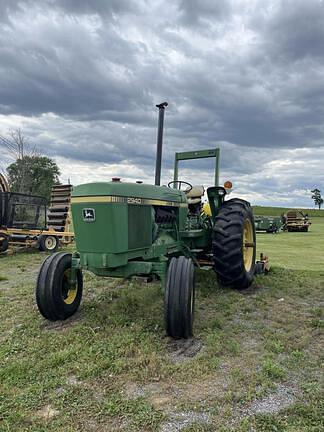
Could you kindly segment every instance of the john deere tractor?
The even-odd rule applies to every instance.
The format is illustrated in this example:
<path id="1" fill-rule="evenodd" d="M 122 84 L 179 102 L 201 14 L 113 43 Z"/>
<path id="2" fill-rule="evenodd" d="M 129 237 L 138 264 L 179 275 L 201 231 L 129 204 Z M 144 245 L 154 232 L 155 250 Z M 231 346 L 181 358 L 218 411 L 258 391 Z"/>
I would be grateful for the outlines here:
<path id="1" fill-rule="evenodd" d="M 218 184 L 219 149 L 204 150 L 175 153 L 174 179 L 166 186 L 124 182 L 115 177 L 111 182 L 89 183 L 74 187 L 72 195 L 72 214 L 75 233 L 76 249 L 74 253 L 59 252 L 47 257 L 40 268 L 36 290 L 36 299 L 41 315 L 50 320 L 64 320 L 76 312 L 80 304 L 83 287 L 82 271 L 87 270 L 104 277 L 129 278 L 133 276 L 150 276 L 159 279 L 164 290 L 165 325 L 167 334 L 176 338 L 189 338 L 193 333 L 195 286 L 194 267 L 203 264 L 213 266 L 218 281 L 221 285 L 241 289 L 246 288 L 252 283 L 255 271 L 256 241 L 254 220 L 250 204 L 242 199 L 226 199 L 227 189 Z M 208 204 L 203 206 L 204 186 L 187 183 L 178 179 L 178 165 L 179 161 L 199 158 L 215 158 L 215 171 L 214 184 L 206 189 Z M 159 174 L 155 180 L 159 184 Z M 159 104 L 160 114 L 163 108 Z"/>

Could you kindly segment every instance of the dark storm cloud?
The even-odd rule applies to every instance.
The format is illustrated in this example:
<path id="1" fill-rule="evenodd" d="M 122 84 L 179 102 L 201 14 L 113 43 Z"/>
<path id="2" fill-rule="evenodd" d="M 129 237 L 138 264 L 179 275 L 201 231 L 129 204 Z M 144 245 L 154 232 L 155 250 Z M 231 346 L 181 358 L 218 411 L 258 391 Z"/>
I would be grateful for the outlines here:
<path id="1" fill-rule="evenodd" d="M 46 0 L 46 3 L 50 6 L 54 8 L 59 8 L 63 11 L 67 13 L 76 14 L 82 14 L 89 15 L 87 14 L 109 15 L 118 14 L 126 12 L 136 12 L 138 8 L 137 5 L 141 2 L 131 2 L 128 0 L 81 0 Z"/>
<path id="2" fill-rule="evenodd" d="M 10 0 L 0 0 L 0 12 L 1 10 L 0 17 L 0 22 L 3 23 L 7 23 L 9 22 L 9 18 L 11 14 L 16 12 L 21 9 L 20 5 L 18 1 Z"/>
<path id="3" fill-rule="evenodd" d="M 306 2 L 301 0 L 288 0 L 278 2 L 269 12 L 269 4 L 265 4 L 250 20 L 253 29 L 257 31 L 259 36 L 259 43 L 253 54 L 253 60 L 249 65 L 261 73 L 256 79 L 271 89 L 273 106 L 276 111 L 272 110 L 270 116 L 264 116 L 264 121 L 275 127 L 276 132 L 284 130 L 283 139 L 286 134 L 286 141 L 279 138 L 279 145 L 303 146 L 301 145 L 314 146 L 323 144 L 323 134 L 322 121 L 324 113 L 324 67 L 323 63 L 324 51 L 324 2 L 320 0 L 311 0 Z M 269 103 L 268 108 L 272 107 Z"/>
<path id="4" fill-rule="evenodd" d="M 169 15 L 148 4 L 122 1 L 98 1 L 48 0 L 35 6 L 38 18 L 28 30 L 21 22 L 27 18 L 33 3 L 27 1 L 8 3 L 8 11 L 13 13 L 11 25 L 4 29 L 0 44 L 1 67 L 0 76 L 3 85 L 0 91 L 2 112 L 34 115 L 49 112 L 85 119 L 103 119 L 120 122 L 148 124 L 147 107 L 152 107 L 155 98 L 166 97 L 176 106 L 185 105 L 189 115 L 174 111 L 171 126 L 178 124 L 178 131 L 185 138 L 192 136 L 203 145 L 211 140 L 224 140 L 242 145 L 267 146 L 286 146 L 305 145 L 305 138 L 310 138 L 308 145 L 317 144 L 322 135 L 319 125 L 322 117 L 323 77 L 318 71 L 312 57 L 319 49 L 308 51 L 306 42 L 310 39 L 312 47 L 320 47 L 323 40 L 323 30 L 317 23 L 321 22 L 322 3 L 316 2 L 300 2 L 298 12 L 292 2 L 279 3 L 272 13 L 264 13 L 262 5 L 255 9 L 255 18 L 250 19 L 257 43 L 248 47 L 248 53 L 232 53 L 230 44 L 224 48 L 216 46 L 223 37 L 218 27 L 232 22 L 234 14 L 238 12 L 229 1 L 216 2 L 205 0 L 199 3 L 179 0 Z M 145 35 L 156 39 L 155 46 L 150 46 L 150 40 L 129 39 L 123 30 L 125 14 L 136 32 L 146 31 Z M 291 46 L 309 52 L 307 64 L 292 65 L 284 52 L 294 53 Z M 209 21 L 200 44 L 209 43 L 208 49 L 194 42 L 200 27 Z M 183 62 L 172 64 L 167 57 L 171 51 L 186 57 Z M 304 16 L 310 37 L 306 35 L 300 22 Z M 149 15 L 148 29 L 138 28 Z M 315 32 L 309 31 L 315 17 Z M 45 27 L 43 21 L 45 16 L 51 16 Z M 311 110 L 307 107 L 310 100 L 314 102 Z M 297 21 L 298 32 L 292 27 Z M 90 18 L 87 22 L 82 21 L 83 17 Z M 66 15 L 56 15 L 58 10 Z M 159 25 L 155 32 L 155 20 Z M 186 33 L 181 33 L 182 25 Z"/>
<path id="5" fill-rule="evenodd" d="M 179 19 L 179 23 L 185 26 L 193 27 L 194 28 L 206 25 L 211 21 L 217 19 L 223 19 L 230 14 L 231 8 L 229 0 L 221 0 L 217 1 L 211 0 L 200 0 L 198 5 L 195 0 L 178 0 L 178 9 L 180 13 Z"/>
<path id="6" fill-rule="evenodd" d="M 43 9 L 35 8 L 36 12 L 50 14 L 59 9 L 68 13 L 68 17 L 53 17 L 48 26 L 34 24 L 30 29 L 19 29 L 19 23 L 28 17 L 20 12 L 29 10 L 30 2 L 20 2 L 15 11 L 19 14 L 14 15 L 12 25 L 4 30 L 0 47 L 1 65 L 1 76 L 4 86 L 0 93 L 3 111 L 31 115 L 49 111 L 72 116 L 86 115 L 92 118 L 106 118 L 110 120 L 115 117 L 122 122 L 130 120 L 128 112 L 133 112 L 134 122 L 139 108 L 153 105 L 153 94 L 168 93 L 176 104 L 178 91 L 175 71 L 168 75 L 164 70 L 163 60 L 159 55 L 149 54 L 146 43 L 133 42 L 122 37 L 115 25 L 116 19 L 112 18 L 113 13 L 121 15 L 126 11 L 130 13 L 137 9 L 133 6 L 126 8 L 126 2 L 54 1 L 43 2 Z M 188 22 L 198 21 L 214 12 L 221 16 L 226 8 L 222 2 L 215 8 L 211 2 L 204 1 L 196 12 L 191 2 L 180 2 L 178 18 L 181 22 L 185 15 Z M 98 21 L 92 33 L 87 33 L 79 23 L 69 19 L 73 13 L 76 21 L 81 14 L 98 14 Z M 154 26 L 154 13 L 151 18 L 151 31 Z M 161 44 L 163 45 L 163 27 L 161 28 Z M 21 31 L 28 34 L 27 38 L 22 37 Z M 146 118 L 144 109 L 141 117 Z M 110 17 L 107 21 L 107 13 Z"/>
<path id="7" fill-rule="evenodd" d="M 40 8 L 56 9 L 68 14 L 77 15 L 82 15 L 97 14 L 103 16 L 112 16 L 116 14 L 135 12 L 138 10 L 138 5 L 140 1 L 131 3 L 127 0 L 43 0 L 39 2 L 35 2 L 34 0 L 0 0 L 0 5 L 2 13 L 1 16 L 3 20 L 4 17 L 8 18 L 12 13 L 23 12 L 30 8 L 36 10 Z"/>
<path id="8" fill-rule="evenodd" d="M 20 113 L 29 115 L 52 111 L 61 114 L 76 115 L 100 113 L 104 110 L 113 112 L 132 111 L 134 101 L 142 101 L 144 92 L 141 86 L 132 75 L 132 68 L 137 68 L 137 62 L 134 56 L 134 49 L 131 42 L 124 41 L 112 27 L 105 28 L 105 32 L 99 31 L 96 40 L 91 38 L 85 28 L 81 26 L 71 18 L 66 18 L 61 21 L 54 20 L 45 28 L 43 22 L 27 29 L 24 24 L 18 22 L 17 26 L 21 25 L 21 31 L 27 34 L 27 38 L 22 40 L 19 28 L 15 30 L 8 26 L 3 30 L 0 42 L 0 77 L 2 84 L 0 91 L 1 103 L 6 108 L 6 112 Z M 122 64 L 127 57 L 128 65 Z"/>
<path id="9" fill-rule="evenodd" d="M 259 28 L 264 34 L 267 42 L 268 48 L 271 52 L 272 56 L 285 62 L 289 59 L 289 61 L 297 61 L 301 59 L 323 58 L 324 54 L 323 46 L 324 34 L 324 2 L 321 0 L 311 0 L 307 1 L 301 0 L 286 0 L 279 2 L 278 6 L 272 14 L 262 14 L 262 9 L 252 20 L 255 26 Z"/>
<path id="10" fill-rule="evenodd" d="M 165 100 L 169 101 L 165 124 L 164 162 L 166 169 L 171 169 L 174 152 L 180 149 L 222 147 L 222 167 L 226 174 L 234 170 L 239 175 L 253 175 L 261 165 L 267 171 L 269 159 L 283 149 L 323 146 L 324 88 L 324 2 L 317 0 L 275 0 L 267 2 L 251 1 L 178 0 L 173 2 L 116 0 L 70 0 L 18 1 L 0 0 L 2 28 L 0 38 L 0 114 L 9 119 L 11 115 L 20 115 L 31 138 L 52 156 L 65 157 L 82 162 L 115 163 L 126 161 L 151 172 L 155 150 L 157 112 L 154 104 Z M 276 178 L 270 185 L 273 190 L 280 185 Z M 261 190 L 265 187 L 263 183 L 257 182 Z M 296 175 L 296 184 L 302 180 Z"/>

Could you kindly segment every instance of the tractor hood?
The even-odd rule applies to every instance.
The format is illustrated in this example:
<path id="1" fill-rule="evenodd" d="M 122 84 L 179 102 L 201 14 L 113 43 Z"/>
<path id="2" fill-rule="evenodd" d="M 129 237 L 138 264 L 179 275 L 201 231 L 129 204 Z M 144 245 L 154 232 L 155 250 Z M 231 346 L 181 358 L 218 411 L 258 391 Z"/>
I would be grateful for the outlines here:
<path id="1" fill-rule="evenodd" d="M 167 186 L 158 186 L 142 184 L 121 182 L 119 181 L 114 181 L 110 182 L 102 182 L 82 184 L 73 188 L 72 197 L 72 204 L 75 197 L 94 197 L 111 197 L 112 201 L 110 202 L 119 202 L 121 200 L 113 198 L 118 197 L 127 199 L 129 204 L 137 204 L 136 199 L 141 200 L 166 201 L 176 203 L 186 203 L 187 201 L 184 193 L 176 189 L 165 187 Z M 153 201 L 149 204 L 155 204 Z M 91 201 L 91 198 L 86 201 Z M 138 203 L 142 203 L 139 200 Z M 158 201 L 156 204 L 159 205 Z"/>
<path id="2" fill-rule="evenodd" d="M 85 268 L 90 267 L 99 274 L 100 269 L 120 267 L 127 264 L 129 259 L 143 259 L 149 248 L 154 253 L 151 249 L 157 233 L 156 216 L 180 220 L 179 213 L 184 213 L 181 220 L 185 219 L 188 204 L 184 193 L 178 190 L 165 187 L 133 183 L 125 183 L 118 181 L 85 184 L 74 187 L 71 199 L 71 207 L 76 244 L 82 264 Z M 174 244 L 176 240 L 172 238 L 170 243 Z"/>

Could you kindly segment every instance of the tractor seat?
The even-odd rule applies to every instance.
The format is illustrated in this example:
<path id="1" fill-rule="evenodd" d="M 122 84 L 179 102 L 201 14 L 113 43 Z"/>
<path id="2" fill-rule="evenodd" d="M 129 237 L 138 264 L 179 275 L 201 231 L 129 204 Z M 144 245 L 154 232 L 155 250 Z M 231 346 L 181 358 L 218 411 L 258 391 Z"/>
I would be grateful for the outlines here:
<path id="1" fill-rule="evenodd" d="M 201 202 L 201 198 L 204 194 L 204 188 L 201 184 L 201 186 L 193 186 L 191 190 L 187 192 L 185 191 L 188 202 L 188 204 L 197 204 Z"/>

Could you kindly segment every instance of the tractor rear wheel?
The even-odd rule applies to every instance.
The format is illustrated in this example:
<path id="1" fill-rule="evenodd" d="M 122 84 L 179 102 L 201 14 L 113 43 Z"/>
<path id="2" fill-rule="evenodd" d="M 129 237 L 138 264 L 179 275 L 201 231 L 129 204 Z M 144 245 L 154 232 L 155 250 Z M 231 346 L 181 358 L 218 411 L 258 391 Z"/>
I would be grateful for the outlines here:
<path id="1" fill-rule="evenodd" d="M 195 293 L 194 284 L 194 266 L 192 260 L 183 256 L 176 258 L 172 258 L 168 269 L 165 296 L 165 314 L 166 330 L 168 335 L 174 338 L 183 338 L 187 339 L 193 335 L 194 307 L 194 297 Z"/>
<path id="2" fill-rule="evenodd" d="M 217 274 L 219 282 L 225 286 L 230 286 L 237 289 L 243 289 L 249 287 L 253 280 L 255 272 L 256 244 L 256 239 L 254 219 L 252 210 L 249 203 L 240 199 L 231 199 L 224 203 L 215 219 L 212 244 L 214 264 L 214 269 Z"/>
<path id="3" fill-rule="evenodd" d="M 82 296 L 83 283 L 82 272 L 78 269 L 76 275 L 76 285 L 70 285 L 70 275 L 71 271 L 72 255 L 69 253 L 58 252 L 51 255 L 46 258 L 41 267 L 38 275 L 36 287 L 36 300 L 39 311 L 45 318 L 52 321 L 63 320 L 73 315 L 79 307 Z"/>

